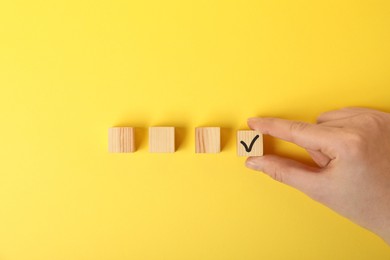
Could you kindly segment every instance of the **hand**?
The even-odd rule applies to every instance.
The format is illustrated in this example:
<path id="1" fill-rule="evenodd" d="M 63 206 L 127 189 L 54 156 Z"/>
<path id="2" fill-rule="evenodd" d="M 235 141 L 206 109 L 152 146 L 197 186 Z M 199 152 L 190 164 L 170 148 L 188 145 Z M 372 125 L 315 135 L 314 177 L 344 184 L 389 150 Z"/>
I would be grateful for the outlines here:
<path id="1" fill-rule="evenodd" d="M 327 112 L 320 115 L 317 120 L 317 124 L 312 124 L 275 118 L 252 118 L 248 120 L 249 127 L 267 134 L 296 144 L 306 149 L 318 167 L 312 167 L 293 160 L 275 155 L 265 155 L 261 157 L 249 157 L 246 162 L 247 167 L 264 172 L 276 180 L 296 188 L 312 198 L 382 237 L 390 245 L 390 114 L 374 110 L 362 108 L 344 108 L 344 109 Z"/>

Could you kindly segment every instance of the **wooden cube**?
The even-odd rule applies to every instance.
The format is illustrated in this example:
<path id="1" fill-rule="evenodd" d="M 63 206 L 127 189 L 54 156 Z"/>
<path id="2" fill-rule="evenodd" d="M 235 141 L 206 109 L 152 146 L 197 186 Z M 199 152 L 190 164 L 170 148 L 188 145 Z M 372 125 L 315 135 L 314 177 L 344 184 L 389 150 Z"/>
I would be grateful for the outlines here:
<path id="1" fill-rule="evenodd" d="M 262 156 L 263 154 L 263 137 L 262 133 L 258 131 L 248 130 L 239 130 L 237 133 L 237 155 L 240 156 Z"/>
<path id="2" fill-rule="evenodd" d="M 220 127 L 197 127 L 195 130 L 195 152 L 198 153 L 219 153 L 221 149 L 221 140 Z"/>
<path id="3" fill-rule="evenodd" d="M 171 153 L 175 152 L 175 128 L 173 127 L 149 127 L 149 151 L 152 153 Z"/>
<path id="4" fill-rule="evenodd" d="M 134 138 L 134 128 L 132 127 L 112 127 L 114 128 L 109 128 L 109 136 L 108 134 L 109 141 L 108 148 L 110 153 L 130 153 L 135 151 Z"/>

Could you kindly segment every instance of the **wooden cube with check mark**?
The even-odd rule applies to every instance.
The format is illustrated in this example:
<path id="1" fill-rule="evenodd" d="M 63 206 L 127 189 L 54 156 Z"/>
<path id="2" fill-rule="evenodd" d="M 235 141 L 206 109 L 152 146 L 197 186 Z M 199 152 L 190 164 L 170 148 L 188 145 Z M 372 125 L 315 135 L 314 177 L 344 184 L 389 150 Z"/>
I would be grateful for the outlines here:
<path id="1" fill-rule="evenodd" d="M 237 155 L 240 156 L 262 156 L 263 154 L 263 137 L 261 132 L 252 130 L 240 130 L 238 131 L 237 132 Z"/>

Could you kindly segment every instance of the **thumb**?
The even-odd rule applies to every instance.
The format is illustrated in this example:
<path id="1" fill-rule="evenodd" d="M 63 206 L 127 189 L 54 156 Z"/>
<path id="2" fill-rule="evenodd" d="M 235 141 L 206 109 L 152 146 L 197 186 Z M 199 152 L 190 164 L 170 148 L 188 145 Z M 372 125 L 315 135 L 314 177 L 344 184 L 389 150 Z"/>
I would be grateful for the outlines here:
<path id="1" fill-rule="evenodd" d="M 275 155 L 265 155 L 260 157 L 249 157 L 246 162 L 246 167 L 256 170 L 264 172 L 272 178 L 282 183 L 284 183 L 305 193 L 315 199 L 319 199 L 320 194 L 324 189 L 324 175 L 321 173 L 321 169 L 309 166 L 291 159 L 286 158 Z"/>

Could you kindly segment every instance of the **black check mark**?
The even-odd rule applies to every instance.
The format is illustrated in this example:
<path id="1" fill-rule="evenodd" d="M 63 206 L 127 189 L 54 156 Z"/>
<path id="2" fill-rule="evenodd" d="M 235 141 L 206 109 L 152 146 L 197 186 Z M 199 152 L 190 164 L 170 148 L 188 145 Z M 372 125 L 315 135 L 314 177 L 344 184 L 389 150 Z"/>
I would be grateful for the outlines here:
<path id="1" fill-rule="evenodd" d="M 249 153 L 252 149 L 254 144 L 259 137 L 259 135 L 258 136 L 257 134 L 251 142 L 248 148 L 247 144 L 243 141 L 240 141 L 240 142 L 244 147 L 246 151 L 247 152 Z"/>

